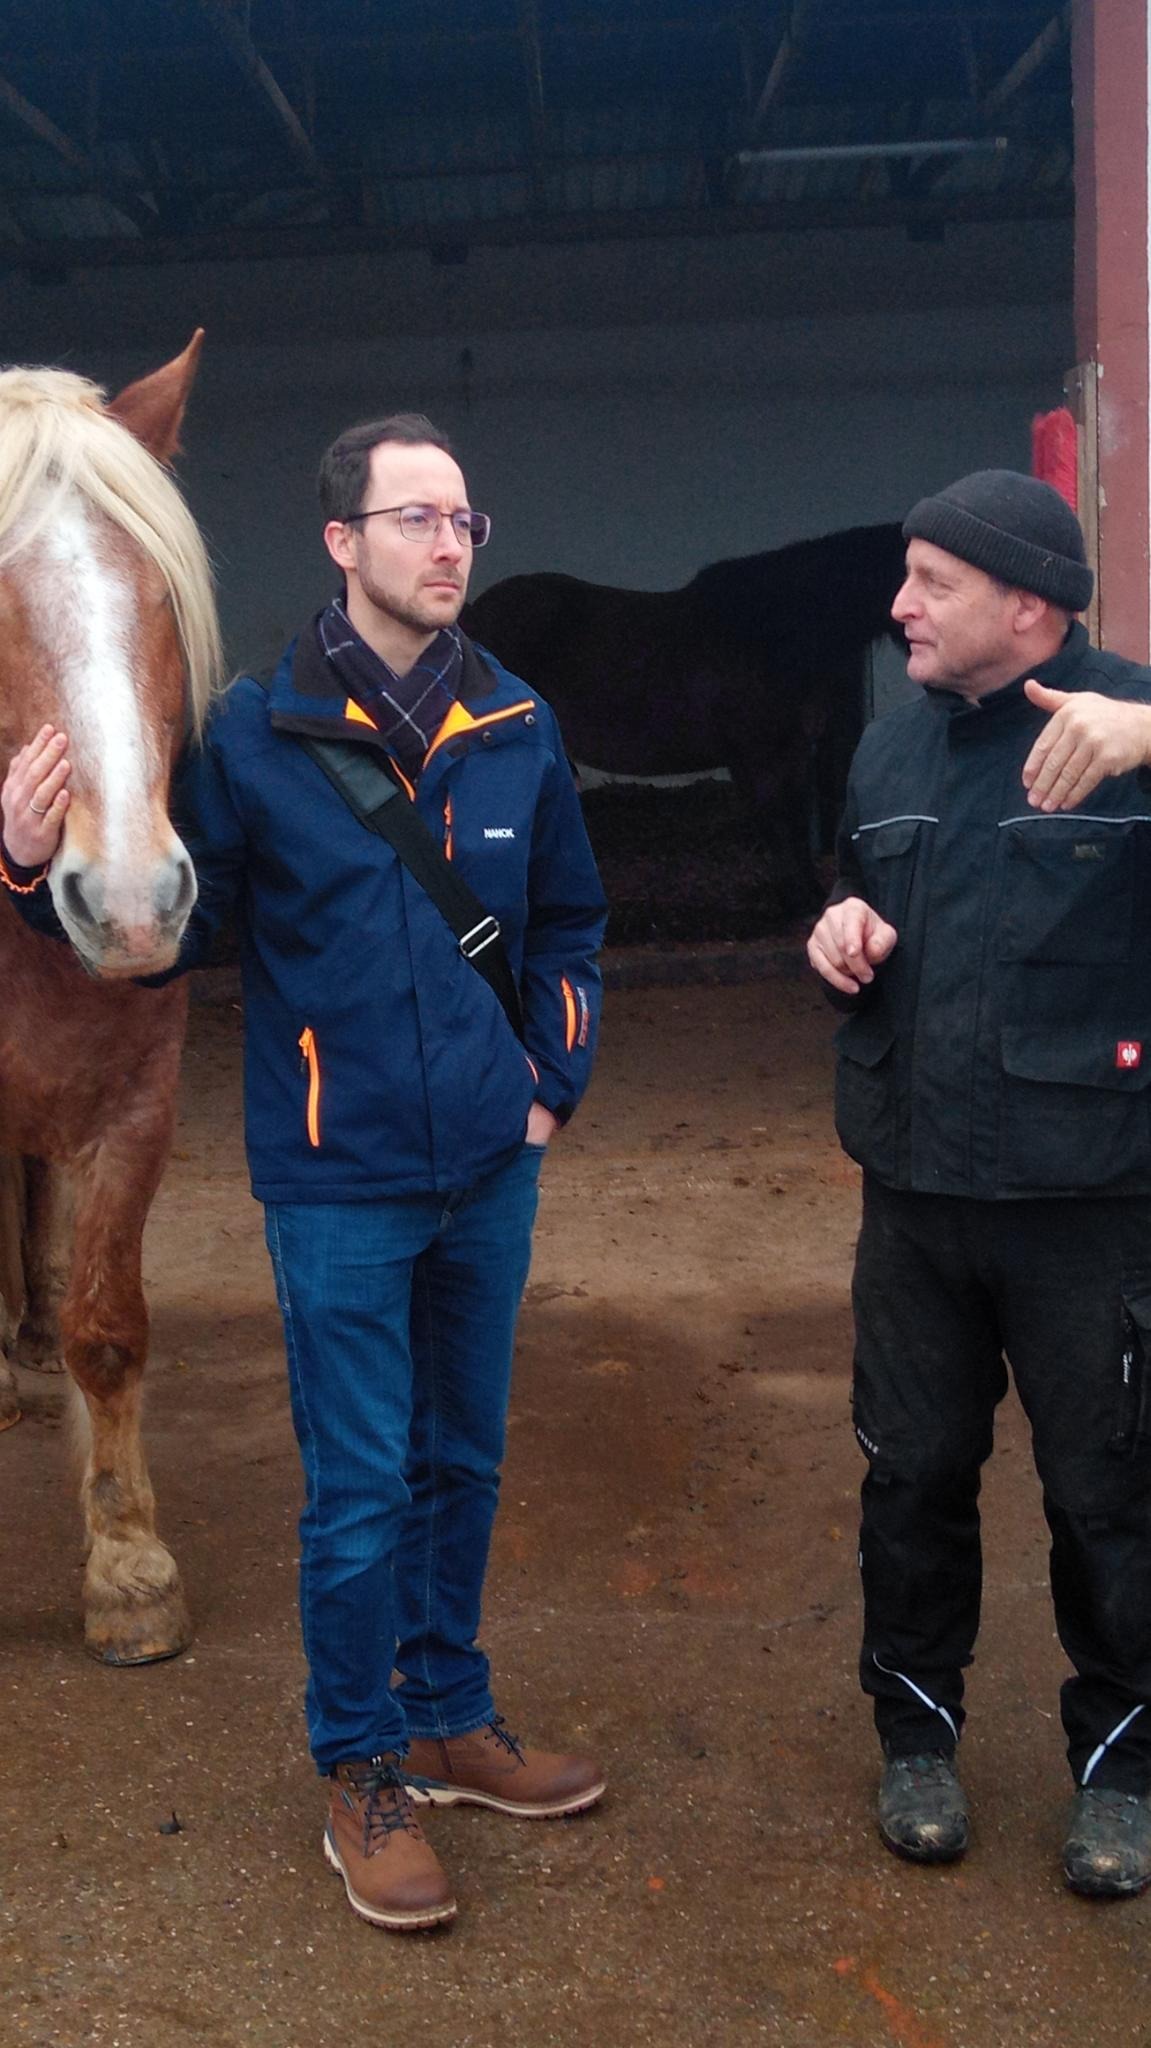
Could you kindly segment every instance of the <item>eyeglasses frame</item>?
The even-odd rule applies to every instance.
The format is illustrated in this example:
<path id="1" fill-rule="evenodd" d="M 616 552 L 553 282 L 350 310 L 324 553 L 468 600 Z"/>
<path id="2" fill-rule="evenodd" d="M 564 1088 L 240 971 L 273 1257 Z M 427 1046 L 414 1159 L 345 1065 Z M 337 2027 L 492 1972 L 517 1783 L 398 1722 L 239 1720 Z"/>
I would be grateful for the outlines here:
<path id="1" fill-rule="evenodd" d="M 417 505 L 410 501 L 393 507 L 378 508 L 348 516 L 342 523 L 346 525 L 360 523 L 370 518 L 391 513 L 402 514 L 406 511 L 418 509 L 436 513 L 438 522 L 434 533 L 437 541 L 444 519 L 452 523 L 454 532 L 461 545 L 470 545 L 473 549 L 486 545 L 491 533 L 491 516 L 459 508 L 454 512 L 438 512 L 434 506 Z M 486 520 L 486 529 L 481 540 L 471 533 L 464 541 L 455 528 L 454 521 L 461 514 L 469 518 Z M 411 541 L 412 536 L 405 534 L 400 524 L 401 537 Z M 421 544 L 417 539 L 413 544 Z"/>

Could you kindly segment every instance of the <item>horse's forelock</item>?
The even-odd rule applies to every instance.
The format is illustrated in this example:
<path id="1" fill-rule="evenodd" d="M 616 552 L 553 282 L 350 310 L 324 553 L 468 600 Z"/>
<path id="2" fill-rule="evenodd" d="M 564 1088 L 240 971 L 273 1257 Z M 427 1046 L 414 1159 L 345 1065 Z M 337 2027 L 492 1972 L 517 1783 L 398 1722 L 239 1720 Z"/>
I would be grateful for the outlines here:
<path id="1" fill-rule="evenodd" d="M 74 489 L 139 545 L 160 571 L 171 599 L 185 663 L 193 726 L 198 730 L 221 679 L 222 657 L 211 571 L 203 541 L 178 488 L 160 463 L 104 408 L 104 394 L 98 386 L 68 371 L 16 368 L 0 372 L 0 568 L 7 566 L 48 528 L 65 495 Z"/>

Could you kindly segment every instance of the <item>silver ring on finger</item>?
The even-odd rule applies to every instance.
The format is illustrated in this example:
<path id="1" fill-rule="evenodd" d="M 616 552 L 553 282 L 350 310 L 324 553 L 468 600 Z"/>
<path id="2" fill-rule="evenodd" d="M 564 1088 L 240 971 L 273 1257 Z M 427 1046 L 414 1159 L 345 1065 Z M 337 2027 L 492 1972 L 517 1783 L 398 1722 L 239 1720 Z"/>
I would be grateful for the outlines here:
<path id="1" fill-rule="evenodd" d="M 47 809 L 42 809 L 29 800 L 28 809 L 36 815 L 42 817 L 46 816 L 48 813 Z"/>

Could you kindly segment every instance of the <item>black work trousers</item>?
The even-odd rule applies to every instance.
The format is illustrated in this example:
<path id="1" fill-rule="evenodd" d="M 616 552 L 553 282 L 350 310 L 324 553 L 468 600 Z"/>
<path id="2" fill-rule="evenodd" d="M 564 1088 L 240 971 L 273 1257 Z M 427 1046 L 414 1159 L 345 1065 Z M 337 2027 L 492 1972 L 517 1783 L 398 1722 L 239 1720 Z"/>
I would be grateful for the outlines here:
<path id="1" fill-rule="evenodd" d="M 1062 1716 L 1075 1782 L 1151 1792 L 1151 1198 L 1065 1198 L 996 1202 L 894 1191 L 867 1178 L 853 1289 L 856 1327 L 853 1403 L 857 1435 L 870 1464 L 862 1491 L 861 1566 L 865 1608 L 861 1676 L 883 1745 L 893 1754 L 953 1749 L 963 1726 L 963 1672 L 972 1657 L 979 1622 L 982 1572 L 979 1507 L 980 1469 L 992 1449 L 994 1410 L 1006 1391 L 1009 1363 L 1029 1424 L 1051 1538 L 1051 1585 L 1059 1637 L 1075 1671 L 1062 1688 Z"/>

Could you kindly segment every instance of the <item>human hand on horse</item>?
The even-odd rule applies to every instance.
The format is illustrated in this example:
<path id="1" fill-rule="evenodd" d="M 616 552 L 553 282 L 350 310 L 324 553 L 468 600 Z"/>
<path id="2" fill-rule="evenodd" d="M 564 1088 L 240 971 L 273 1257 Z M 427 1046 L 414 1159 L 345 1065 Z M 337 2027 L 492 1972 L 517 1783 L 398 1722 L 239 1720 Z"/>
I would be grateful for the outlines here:
<path id="1" fill-rule="evenodd" d="M 1028 699 L 1051 717 L 1033 746 L 1021 773 L 1030 806 L 1048 812 L 1071 809 L 1085 800 L 1104 778 L 1151 764 L 1151 705 L 1106 697 L 1094 692 L 1060 692 L 1028 679 L 1024 686 Z"/>
<path id="2" fill-rule="evenodd" d="M 20 868 L 32 869 L 47 864 L 57 851 L 70 798 L 67 783 L 72 767 L 66 756 L 66 734 L 45 724 L 33 740 L 14 755 L 0 793 L 3 843 L 12 861 Z"/>
<path id="3" fill-rule="evenodd" d="M 849 897 L 826 908 L 811 933 L 807 948 L 809 962 L 818 974 L 833 987 L 848 995 L 858 994 L 861 987 L 874 981 L 874 968 L 889 956 L 897 941 L 898 932 L 861 898 Z"/>

